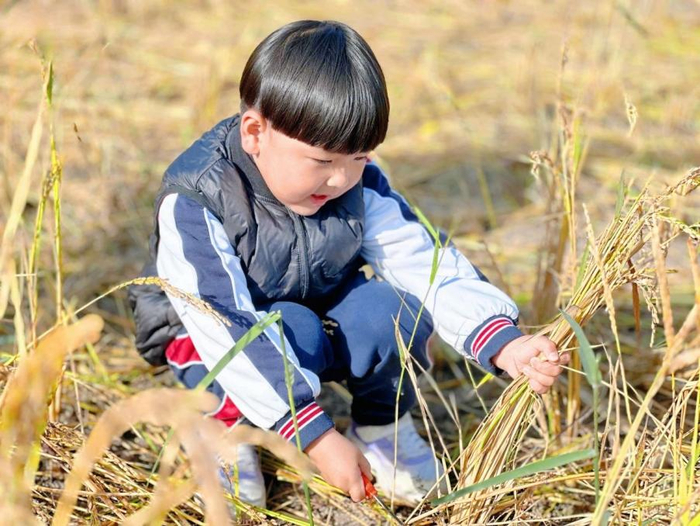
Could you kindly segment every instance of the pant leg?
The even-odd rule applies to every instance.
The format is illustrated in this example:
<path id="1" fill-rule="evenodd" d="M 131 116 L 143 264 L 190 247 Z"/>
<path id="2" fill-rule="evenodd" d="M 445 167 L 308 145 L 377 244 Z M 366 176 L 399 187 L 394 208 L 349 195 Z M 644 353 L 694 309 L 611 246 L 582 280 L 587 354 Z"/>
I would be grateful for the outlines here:
<path id="1" fill-rule="evenodd" d="M 310 370 L 324 380 L 324 373 L 333 366 L 334 358 L 334 352 L 327 335 L 324 330 L 322 321 L 314 311 L 307 307 L 293 302 L 283 301 L 278 301 L 258 307 L 267 312 L 278 310 L 281 312 L 284 331 L 287 340 L 291 346 L 302 367 Z"/>
<path id="2" fill-rule="evenodd" d="M 407 347 L 415 328 L 415 334 L 410 352 L 424 368 L 428 368 L 427 343 L 433 329 L 432 321 L 427 311 L 423 311 L 417 320 L 420 302 L 417 298 L 403 291 L 396 290 L 387 282 L 374 278 L 367 280 L 362 272 L 358 272 L 357 276 L 341 289 L 328 308 L 325 317 L 332 325 L 333 334 L 328 336 L 334 348 L 337 360 L 345 364 L 348 375 L 348 387 L 353 396 L 351 412 L 353 420 L 361 425 L 382 425 L 394 421 L 396 400 L 401 372 L 401 363 L 395 333 L 395 319 L 399 322 L 400 335 Z M 399 417 L 414 405 L 416 398 L 410 379 L 404 374 L 399 401 Z"/>
<path id="3" fill-rule="evenodd" d="M 166 349 L 166 359 L 176 378 L 187 388 L 193 389 L 202 381 L 209 371 L 203 363 L 190 338 L 185 331 L 173 340 Z M 209 415 L 220 420 L 230 428 L 241 420 L 242 414 L 215 379 L 208 387 L 208 391 L 216 395 L 220 401 L 219 406 Z"/>
<path id="4" fill-rule="evenodd" d="M 281 311 L 285 335 L 301 365 L 317 374 L 323 379 L 323 372 L 333 364 L 333 351 L 320 319 L 313 311 L 306 307 L 292 302 L 275 302 L 258 307 L 262 310 L 269 311 L 277 310 Z M 166 351 L 166 358 L 171 369 L 178 380 L 188 388 L 195 388 L 208 372 L 188 335 L 183 333 L 170 343 Z M 230 427 L 237 423 L 243 415 L 223 389 L 216 380 L 207 388 L 221 400 L 220 406 L 210 415 L 221 420 Z"/>

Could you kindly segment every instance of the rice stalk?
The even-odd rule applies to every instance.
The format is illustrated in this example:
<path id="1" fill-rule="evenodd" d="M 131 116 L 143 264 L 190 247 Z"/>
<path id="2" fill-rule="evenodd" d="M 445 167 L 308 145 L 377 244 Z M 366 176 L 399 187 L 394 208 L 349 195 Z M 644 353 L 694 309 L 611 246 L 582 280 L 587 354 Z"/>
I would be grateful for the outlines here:
<path id="1" fill-rule="evenodd" d="M 123 522 L 132 514 L 145 507 L 151 497 L 153 485 L 144 461 L 152 462 L 154 448 L 142 446 L 139 442 L 125 442 L 123 438 L 116 444 L 122 450 L 120 454 L 110 449 L 105 451 L 84 483 L 84 489 L 78 492 L 79 500 L 73 511 L 71 521 L 88 522 L 97 515 L 105 522 Z M 33 493 L 36 512 L 43 522 L 49 523 L 53 515 L 62 490 L 53 486 L 58 481 L 62 489 L 65 477 L 72 468 L 75 454 L 84 446 L 85 438 L 75 427 L 57 423 L 48 423 L 42 439 L 42 466 Z M 170 511 L 168 520 L 172 522 L 202 524 L 201 506 L 192 499 Z M 174 477 L 181 477 L 189 467 L 185 457 L 181 455 Z M 163 432 L 153 427 L 154 440 L 163 440 Z M 130 451 L 130 460 L 123 458 L 124 446 Z"/>
<path id="2" fill-rule="evenodd" d="M 41 238 L 43 222 L 46 205 L 52 186 L 52 171 L 48 171 L 44 175 L 41 182 L 41 191 L 35 221 L 34 235 L 29 257 L 29 264 L 27 272 L 28 276 L 28 285 L 29 313 L 30 325 L 33 331 L 32 339 L 36 339 L 36 328 L 38 317 L 38 306 L 39 292 L 37 271 L 39 254 L 41 245 Z"/>
<path id="3" fill-rule="evenodd" d="M 407 346 L 403 340 L 400 333 L 399 321 L 401 312 L 405 305 L 403 298 L 400 310 L 394 322 L 395 339 L 398 347 L 401 370 L 396 389 L 394 420 L 394 434 L 393 441 L 394 445 L 393 472 L 393 481 L 390 498 L 390 509 L 394 508 L 396 493 L 396 471 L 398 459 L 398 436 L 399 402 L 406 373 L 410 369 L 411 380 L 416 391 L 428 436 L 431 449 L 435 455 L 435 468 L 438 469 L 438 459 L 427 422 L 425 418 L 425 410 L 415 374 L 411 366 L 411 357 L 410 353 L 427 298 L 434 283 L 441 262 L 444 255 L 443 244 L 439 230 L 432 224 L 419 207 L 413 205 L 412 209 L 420 222 L 426 229 L 433 239 L 433 254 L 431 264 L 431 270 L 428 281 L 428 287 L 415 318 L 415 322 Z M 444 243 L 449 244 L 449 237 Z"/>
<path id="4" fill-rule="evenodd" d="M 165 476 L 172 462 L 173 444 L 181 444 L 189 454 L 195 487 L 199 489 L 207 508 L 206 521 L 211 524 L 219 524 L 228 520 L 228 513 L 216 474 L 218 469 L 217 459 L 235 462 L 236 450 L 235 445 L 242 442 L 265 445 L 301 472 L 304 479 L 308 478 L 312 468 L 309 460 L 276 434 L 238 426 L 229 432 L 221 422 L 205 417 L 202 413 L 213 409 L 219 403 L 214 395 L 198 389 L 190 391 L 166 389 L 153 389 L 139 393 L 112 406 L 102 414 L 84 446 L 75 458 L 73 469 L 67 480 L 53 523 L 58 525 L 66 524 L 75 505 L 78 491 L 93 465 L 112 440 L 138 422 L 146 422 L 156 425 L 170 425 L 177 441 L 168 443 L 165 454 L 165 465 L 161 464 L 161 477 Z M 166 480 L 162 489 L 156 492 L 156 499 L 148 508 L 132 519 L 134 523 L 149 522 L 167 512 L 170 506 L 188 498 L 191 484 L 187 483 L 177 488 L 176 494 L 168 493 L 170 485 Z M 236 500 L 235 505 L 248 512 L 252 511 L 250 506 Z"/>
<path id="5" fill-rule="evenodd" d="M 301 471 L 302 477 L 308 478 L 311 468 L 310 461 L 280 437 L 261 431 L 239 426 L 228 432 L 223 423 L 207 417 L 202 413 L 213 410 L 218 404 L 218 400 L 213 394 L 201 391 L 158 388 L 139 393 L 112 406 L 102 414 L 83 447 L 75 456 L 73 468 L 65 483 L 65 488 L 58 505 L 52 525 L 58 526 L 67 524 L 76 501 L 78 491 L 94 464 L 107 448 L 112 440 L 138 422 L 172 426 L 177 438 L 189 455 L 193 478 L 206 505 L 205 521 L 209 524 L 222 524 L 228 522 L 228 512 L 216 473 L 218 469 L 217 458 L 221 458 L 225 461 L 235 461 L 236 445 L 241 442 L 258 443 L 266 446 Z M 144 513 L 142 517 L 158 516 L 163 513 L 162 507 L 171 501 L 167 499 L 156 503 L 150 511 Z"/>
<path id="6" fill-rule="evenodd" d="M 13 195 L 11 206 L 4 229 L 0 246 L 0 294 L 0 319 L 4 318 L 7 306 L 11 281 L 15 275 L 9 272 L 8 265 L 14 247 L 13 242 L 27 202 L 32 181 L 32 175 L 38 156 L 43 129 L 43 116 L 46 104 L 43 98 L 39 105 L 36 118 L 33 125 L 22 172 Z"/>
<path id="7" fill-rule="evenodd" d="M 579 179 L 588 148 L 588 139 L 582 132 L 582 117 L 579 111 L 573 111 L 564 103 L 562 91 L 562 79 L 568 59 L 568 46 L 564 43 L 557 86 L 557 117 L 560 123 L 558 133 L 552 138 L 550 152 L 531 152 L 532 167 L 531 172 L 539 183 L 546 181 L 545 213 L 550 219 L 545 224 L 545 236 L 537 253 L 536 280 L 533 292 L 532 309 L 534 313 L 534 325 L 538 326 L 550 322 L 556 313 L 564 291 L 562 283 L 576 275 L 577 250 L 575 234 L 577 230 L 576 193 Z M 542 429 L 548 429 L 550 437 L 559 436 L 562 428 L 558 401 L 559 395 L 555 389 L 544 397 L 547 423 Z M 568 422 L 576 422 L 580 409 L 580 376 L 569 374 L 568 380 L 567 417 Z M 568 437 L 575 435 L 577 426 L 573 425 L 568 428 Z M 579 368 L 578 356 L 573 356 L 572 367 Z M 571 263 L 564 269 L 567 252 Z"/>
<path id="8" fill-rule="evenodd" d="M 13 324 L 15 330 L 16 348 L 16 356 L 20 359 L 25 357 L 27 348 L 26 335 L 26 329 L 22 311 L 23 290 L 21 277 L 16 274 L 16 263 L 14 259 L 10 259 L 8 273 L 13 276 L 10 286 L 10 299 L 14 309 Z"/>
<path id="9" fill-rule="evenodd" d="M 82 312 L 106 297 L 117 291 L 132 285 L 154 285 L 158 286 L 172 296 L 179 298 L 228 327 L 232 324 L 226 317 L 221 315 L 206 301 L 174 286 L 166 279 L 155 277 L 139 277 L 117 284 L 75 310 L 72 314 L 74 316 Z M 41 340 L 60 326 L 56 324 L 38 336 L 37 340 Z M 30 344 L 29 349 L 34 345 Z"/>
<path id="10" fill-rule="evenodd" d="M 694 491 L 693 487 L 695 483 L 695 470 L 697 463 L 700 458 L 700 451 L 698 447 L 698 431 L 700 427 L 700 381 L 696 380 L 694 388 L 696 393 L 693 427 L 692 428 L 692 440 L 687 462 L 684 470 L 682 470 L 685 493 L 679 502 L 680 509 L 678 514 L 680 517 L 680 523 L 688 523 L 690 520 L 690 508 L 693 503 L 698 497 L 699 488 Z M 700 360 L 698 364 L 700 371 Z M 700 327 L 700 323 L 696 326 Z"/>
<path id="11" fill-rule="evenodd" d="M 583 203 L 583 209 L 586 222 L 586 227 L 587 245 L 593 258 L 593 262 L 597 265 L 600 276 L 602 287 L 603 297 L 608 315 L 611 329 L 615 342 L 615 347 L 618 359 L 616 365 L 618 366 L 621 373 L 626 413 L 629 422 L 632 420 L 631 411 L 628 400 L 627 385 L 628 385 L 623 364 L 621 359 L 622 353 L 616 317 L 616 311 L 611 288 L 607 277 L 605 268 L 597 246 L 589 213 L 587 207 Z M 597 397 L 597 387 L 594 387 L 594 397 Z M 582 361 L 582 356 L 578 355 L 579 361 Z M 593 408 L 596 415 L 597 405 Z M 615 430 L 619 433 L 619 427 Z M 581 340 L 579 337 L 579 342 L 581 345 Z M 595 429 L 593 433 L 598 433 Z"/>
<path id="12" fill-rule="evenodd" d="M 672 347 L 675 335 L 675 331 L 673 325 L 673 315 L 671 305 L 671 300 L 666 270 L 665 259 L 666 254 L 662 253 L 661 240 L 661 232 L 656 216 L 650 217 L 652 228 L 652 251 L 654 258 L 654 263 L 657 274 L 657 281 L 659 286 L 662 309 L 662 317 L 667 347 Z"/>
<path id="13" fill-rule="evenodd" d="M 45 95 L 47 100 L 49 119 L 50 163 L 50 174 L 46 181 L 48 190 L 49 185 L 52 191 L 54 214 L 54 256 L 55 276 L 54 280 L 55 292 L 55 312 L 57 323 L 65 323 L 63 304 L 63 257 L 61 223 L 61 208 L 60 191 L 63 171 L 61 162 L 58 157 L 54 130 L 53 105 L 53 89 L 54 77 L 53 62 L 50 61 L 48 67 L 48 78 Z M 49 411 L 49 419 L 53 421 L 57 420 L 61 407 L 62 385 L 63 373 L 65 369 L 65 364 L 57 383 Z M 33 337 L 36 335 L 36 320 L 32 324 Z M 42 199 L 46 199 L 47 195 L 42 195 Z M 39 288 L 35 287 L 35 293 Z"/>
<path id="14" fill-rule="evenodd" d="M 449 449 L 441 433 L 429 407 L 421 391 L 418 381 L 418 377 L 414 368 L 414 363 L 420 366 L 416 360 L 412 357 L 401 336 L 398 318 L 395 323 L 395 338 L 399 346 L 400 354 L 406 357 L 406 361 L 404 365 L 404 369 L 408 375 L 416 394 L 417 404 L 420 410 L 423 422 L 428 438 L 428 442 L 435 458 L 435 467 L 437 473 L 439 467 L 440 459 L 444 457 L 449 459 Z M 441 481 L 439 478 L 434 485 L 427 493 L 426 497 L 436 490 L 441 494 Z M 433 437 L 433 432 L 435 433 L 442 449 L 443 454 L 439 454 Z M 395 444 L 395 458 L 398 449 Z M 440 478 L 447 480 L 447 474 Z"/>
<path id="15" fill-rule="evenodd" d="M 259 446 L 271 452 L 291 469 L 299 474 L 299 480 L 303 483 L 310 479 L 315 468 L 309 459 L 276 433 L 244 425 L 238 425 L 227 430 L 222 430 L 222 434 L 215 441 L 216 454 L 224 460 L 231 462 L 236 462 L 236 445 L 244 443 Z M 196 480 L 180 481 L 178 485 L 164 479 L 167 473 L 172 460 L 170 455 L 177 451 L 178 441 L 169 442 L 161 464 L 159 481 L 150 504 L 128 518 L 124 524 L 150 524 L 162 518 L 174 507 L 189 499 L 197 488 Z M 232 503 L 238 510 L 254 516 L 270 515 L 274 517 L 280 515 L 280 518 L 289 519 L 285 514 L 278 514 L 270 510 L 260 509 L 234 498 Z M 211 436 L 199 438 L 207 441 Z M 299 524 L 312 524 L 304 522 Z"/>
<path id="16" fill-rule="evenodd" d="M 185 481 L 178 485 L 169 479 L 181 444 L 176 440 L 170 440 L 166 445 L 160 463 L 157 483 L 150 503 L 142 509 L 128 517 L 124 522 L 125 526 L 135 526 L 143 524 L 161 524 L 170 509 L 188 500 L 194 493 L 196 489 L 196 483 L 192 480 Z"/>
<path id="17" fill-rule="evenodd" d="M 593 391 L 593 404 L 592 408 L 593 416 L 593 428 L 592 432 L 594 439 L 594 450 L 595 456 L 593 461 L 594 471 L 594 482 L 596 503 L 598 501 L 600 492 L 600 477 L 599 477 L 600 465 L 599 420 L 598 422 L 599 404 L 599 394 L 602 383 L 602 379 L 598 363 L 596 359 L 591 346 L 583 330 L 577 322 L 564 312 L 560 313 L 571 326 L 579 342 L 579 353 L 586 377 Z M 627 401 L 627 394 L 625 391 L 625 400 Z"/>
<path id="18" fill-rule="evenodd" d="M 194 477 L 201 489 L 201 493 L 207 507 L 206 521 L 227 522 L 228 513 L 216 477 L 216 465 L 212 442 L 215 436 L 209 421 L 203 417 L 202 412 L 211 411 L 216 407 L 218 401 L 214 394 L 192 391 L 157 389 L 150 389 L 123 400 L 107 409 L 100 417 L 83 447 L 75 456 L 73 468 L 66 481 L 64 490 L 51 525 L 58 526 L 67 524 L 77 497 L 77 492 L 96 461 L 107 448 L 115 436 L 119 436 L 137 422 L 147 421 L 156 425 L 170 425 L 174 427 L 178 438 L 191 456 L 191 464 Z"/>
<path id="19" fill-rule="evenodd" d="M 698 409 L 700 402 L 700 383 L 696 380 L 688 383 L 683 389 L 676 403 L 682 405 L 681 414 L 679 420 L 681 428 L 676 437 L 677 441 L 676 452 L 678 456 L 674 463 L 674 468 L 677 468 L 678 484 L 678 510 L 676 516 L 682 524 L 688 523 L 690 518 L 689 513 L 693 500 L 692 496 L 695 474 L 695 468 L 698 458 L 696 454 L 698 442 L 698 430 L 700 413 Z M 695 406 L 693 424 L 691 431 L 692 436 L 689 453 L 687 459 L 683 459 L 683 445 L 684 433 L 683 428 L 690 399 L 695 390 Z"/>
<path id="20" fill-rule="evenodd" d="M 626 459 L 627 451 L 633 446 L 636 432 L 653 398 L 662 386 L 666 376 L 670 369 L 673 359 L 677 354 L 690 332 L 696 327 L 698 308 L 696 304 L 688 315 L 677 334 L 673 329 L 672 318 L 664 313 L 664 325 L 667 343 L 663 360 L 655 376 L 652 384 L 645 395 L 642 405 L 630 427 L 617 456 L 609 472 L 610 477 L 606 481 L 601 497 L 596 507 L 592 520 L 592 524 L 598 525 L 603 522 L 607 506 L 612 498 L 614 492 L 622 481 L 621 475 Z M 664 309 L 670 308 L 670 297 L 665 270 L 665 262 L 661 254 L 660 234 L 657 227 L 656 218 L 653 214 L 649 219 L 654 227 L 652 240 L 657 276 L 659 281 Z M 680 182 L 676 187 L 682 186 Z"/>
<path id="21" fill-rule="evenodd" d="M 60 373 L 65 356 L 86 343 L 97 341 L 103 326 L 103 321 L 99 316 L 92 314 L 71 325 L 60 327 L 40 342 L 35 351 L 27 355 L 9 377 L 0 401 L 0 457 L 6 464 L 5 476 L 0 479 L 0 488 L 7 501 L 29 510 L 30 506 L 30 494 L 34 478 L 34 471 L 29 460 L 32 451 L 43 431 L 46 422 L 47 406 L 47 398 Z"/>
<path id="22" fill-rule="evenodd" d="M 502 472 L 506 465 L 518 450 L 524 433 L 533 414 L 535 397 L 527 384 L 527 380 L 522 375 L 506 389 L 487 418 L 483 421 L 469 444 L 461 456 L 461 471 L 457 488 L 463 488 L 492 477 Z M 614 219 L 597 238 L 596 247 L 602 262 L 610 291 L 614 291 L 624 284 L 637 279 L 647 271 L 630 272 L 627 262 L 639 253 L 649 238 L 648 224 L 659 212 L 662 203 L 677 189 L 697 186 L 700 173 L 695 174 L 691 171 L 676 185 L 659 196 L 650 197 L 646 186 L 622 217 Z M 582 327 L 604 303 L 605 294 L 601 269 L 589 253 L 583 264 L 585 269 L 581 281 L 574 290 L 566 311 Z M 455 507 L 450 517 L 452 524 L 486 522 L 490 516 L 495 503 L 494 499 L 484 497 L 482 492 L 477 492 Z M 539 333 L 548 336 L 560 350 L 569 347 L 573 334 L 571 327 L 560 316 Z M 607 479 L 598 506 L 597 520 L 602 520 L 602 511 L 611 497 Z M 638 426 L 647 408 L 643 405 L 635 420 Z M 625 455 L 618 455 L 616 464 L 618 472 Z M 627 435 L 623 449 L 629 448 L 632 434 Z M 647 405 L 650 398 L 647 392 Z"/>
<path id="23" fill-rule="evenodd" d="M 697 315 L 696 326 L 700 329 L 700 264 L 698 260 L 698 246 L 700 246 L 700 239 L 693 239 L 692 237 L 688 237 L 687 242 L 687 247 L 693 281 L 694 287 L 694 298 L 695 306 L 697 309 Z"/>
<path id="24" fill-rule="evenodd" d="M 161 524 L 170 510 L 175 507 L 185 502 L 192 497 L 196 489 L 196 484 L 193 480 L 189 480 L 177 485 L 171 483 L 159 485 L 154 491 L 152 502 L 148 505 L 125 519 L 122 524 L 125 526 L 135 526 L 155 524 Z"/>

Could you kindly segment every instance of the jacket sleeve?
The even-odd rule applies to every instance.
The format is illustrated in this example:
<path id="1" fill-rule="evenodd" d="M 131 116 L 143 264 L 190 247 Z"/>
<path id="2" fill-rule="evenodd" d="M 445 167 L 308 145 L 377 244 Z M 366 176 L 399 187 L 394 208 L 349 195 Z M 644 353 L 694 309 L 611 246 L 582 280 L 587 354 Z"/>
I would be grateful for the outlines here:
<path id="1" fill-rule="evenodd" d="M 434 282 L 430 285 L 435 243 L 431 236 L 412 211 L 403 197 L 392 189 L 386 176 L 374 162 L 367 165 L 363 174 L 363 193 L 365 205 L 365 229 L 361 255 L 373 268 L 375 272 L 397 288 L 407 291 L 423 301 L 434 322 L 438 335 L 458 352 L 478 361 L 489 372 L 498 373 L 490 359 L 507 343 L 523 334 L 517 327 L 519 313 L 514 301 L 492 284 L 451 244 L 439 249 L 438 266 Z"/>
<path id="2" fill-rule="evenodd" d="M 158 214 L 158 225 L 160 237 L 156 261 L 159 277 L 166 279 L 174 286 L 206 301 L 231 322 L 230 326 L 225 325 L 180 298 L 167 294 L 205 366 L 211 370 L 221 357 L 266 313 L 255 311 L 240 262 L 221 223 L 205 208 L 186 196 L 171 193 L 162 201 Z M 279 331 L 276 324 L 269 327 L 232 360 L 217 377 L 218 382 L 244 416 L 258 427 L 274 429 L 287 439 L 292 440 L 295 435 L 291 417 Z M 320 390 L 320 383 L 316 374 L 301 367 L 289 342 L 284 338 L 287 357 L 293 369 L 293 396 L 297 414 L 303 448 L 331 427 L 333 422 L 314 401 Z"/>

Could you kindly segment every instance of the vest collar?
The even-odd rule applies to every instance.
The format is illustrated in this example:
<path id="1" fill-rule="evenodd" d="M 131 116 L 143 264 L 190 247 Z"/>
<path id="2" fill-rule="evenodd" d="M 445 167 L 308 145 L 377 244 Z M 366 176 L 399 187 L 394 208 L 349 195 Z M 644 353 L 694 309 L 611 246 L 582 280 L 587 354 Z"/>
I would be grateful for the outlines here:
<path id="1" fill-rule="evenodd" d="M 272 193 L 263 178 L 252 157 L 242 148 L 240 132 L 240 114 L 233 116 L 233 124 L 226 138 L 226 148 L 229 154 L 230 160 L 241 169 L 242 174 L 256 195 L 279 202 Z"/>

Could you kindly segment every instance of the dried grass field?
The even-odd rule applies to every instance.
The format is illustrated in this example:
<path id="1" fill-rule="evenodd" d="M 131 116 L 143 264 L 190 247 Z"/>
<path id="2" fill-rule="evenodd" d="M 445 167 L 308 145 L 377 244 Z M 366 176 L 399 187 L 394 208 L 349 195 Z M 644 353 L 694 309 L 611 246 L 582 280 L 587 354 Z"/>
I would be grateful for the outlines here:
<path id="1" fill-rule="evenodd" d="M 355 503 L 315 476 L 307 458 L 276 436 L 241 426 L 228 435 L 201 414 L 214 402 L 204 393 L 183 391 L 166 368 L 152 369 L 136 353 L 124 286 L 137 276 L 146 258 L 154 195 L 165 167 L 200 134 L 238 109 L 238 76 L 255 45 L 274 29 L 297 18 L 338 19 L 357 29 L 371 45 L 384 69 L 392 105 L 389 136 L 376 153 L 398 189 L 521 306 L 521 325 L 529 332 L 545 334 L 576 357 L 554 391 L 540 398 L 522 382 L 490 377 L 437 341 L 433 347 L 435 366 L 424 375 L 406 359 L 404 381 L 417 383 L 421 396 L 414 415 L 449 472 L 449 493 L 411 508 L 384 496 L 405 524 L 700 524 L 700 263 L 700 19 L 698 0 L 518 1 L 356 1 L 300 2 L 73 0 L 19 1 L 0 4 L 0 523 L 15 524 L 219 524 L 227 521 L 227 508 L 214 476 L 215 455 L 229 456 L 237 440 L 262 444 L 269 491 L 267 511 L 231 501 L 249 524 L 393 524 L 378 506 Z M 325 387 L 320 403 L 331 408 L 339 430 L 349 425 L 346 388 L 333 384 Z"/>

